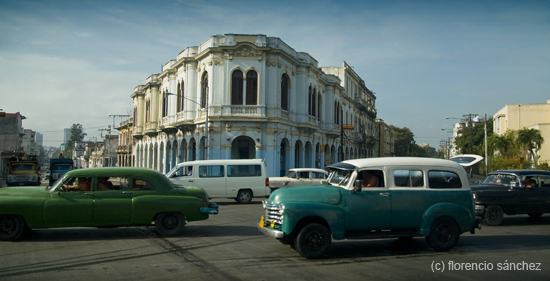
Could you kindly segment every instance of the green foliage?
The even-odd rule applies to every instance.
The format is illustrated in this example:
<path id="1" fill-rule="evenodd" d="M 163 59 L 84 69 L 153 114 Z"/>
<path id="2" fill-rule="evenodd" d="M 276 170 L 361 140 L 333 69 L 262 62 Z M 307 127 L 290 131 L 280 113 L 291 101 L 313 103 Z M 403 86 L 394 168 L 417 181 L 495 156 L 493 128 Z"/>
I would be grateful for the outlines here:
<path id="1" fill-rule="evenodd" d="M 83 128 L 81 124 L 73 124 L 70 130 L 71 130 L 71 135 L 66 145 L 66 148 L 63 154 L 66 158 L 71 158 L 72 150 L 74 149 L 76 141 L 77 142 L 82 141 L 87 134 L 85 133 Z"/>
<path id="2" fill-rule="evenodd" d="M 489 149 L 490 155 L 494 155 L 490 160 L 492 170 L 503 169 L 516 169 L 537 168 L 537 153 L 544 141 L 538 129 L 529 129 L 525 128 L 518 130 L 509 130 L 503 135 L 494 135 L 489 138 Z"/>
<path id="3" fill-rule="evenodd" d="M 402 128 L 396 127 L 392 125 L 390 127 L 394 134 L 394 146 L 395 156 L 428 157 L 433 157 L 435 154 L 435 148 L 428 146 L 422 146 L 417 145 L 414 139 L 414 134 L 406 127 Z"/>
<path id="4" fill-rule="evenodd" d="M 477 123 L 476 126 L 462 128 L 461 135 L 455 138 L 455 144 L 460 155 L 461 154 L 470 154 L 485 155 L 485 127 L 483 123 Z M 493 133 L 493 123 L 491 118 L 486 121 L 487 129 L 487 135 L 489 139 Z"/>

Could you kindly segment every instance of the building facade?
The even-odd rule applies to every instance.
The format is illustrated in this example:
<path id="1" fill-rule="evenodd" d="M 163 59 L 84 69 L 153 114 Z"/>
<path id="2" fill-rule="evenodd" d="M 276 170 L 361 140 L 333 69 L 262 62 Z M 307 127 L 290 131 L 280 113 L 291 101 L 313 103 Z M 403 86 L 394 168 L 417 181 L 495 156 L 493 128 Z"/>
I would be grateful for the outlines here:
<path id="1" fill-rule="evenodd" d="M 135 143 L 132 148 L 136 166 L 153 168 L 165 173 L 177 163 L 199 159 L 265 159 L 270 176 L 278 176 L 295 167 L 312 167 L 323 168 L 332 163 L 347 159 L 374 156 L 374 145 L 367 145 L 367 137 L 374 137 L 375 102 L 376 96 L 346 62 L 338 67 L 319 67 L 317 61 L 307 53 L 297 52 L 279 38 L 262 35 L 225 34 L 213 36 L 198 46 L 186 48 L 173 60 L 164 65 L 161 73 L 149 76 L 144 85 L 138 85 L 131 96 L 133 100 L 133 136 Z"/>
<path id="2" fill-rule="evenodd" d="M 546 163 L 550 164 L 550 99 L 547 103 L 541 104 L 525 104 L 507 105 L 505 106 L 493 115 L 493 129 L 494 133 L 501 135 L 505 134 L 507 130 L 517 130 L 525 128 L 532 129 L 536 129 L 540 131 L 542 136 L 545 140 L 538 152 L 538 156 L 540 156 L 538 163 Z"/>
<path id="3" fill-rule="evenodd" d="M 132 153 L 132 151 L 134 140 L 132 136 L 133 132 L 133 118 L 129 118 L 128 120 L 121 122 L 119 127 L 117 128 L 118 132 L 118 142 L 119 144 L 117 148 L 117 160 L 118 166 L 125 167 L 130 167 L 135 166 L 135 158 Z"/>
<path id="4" fill-rule="evenodd" d="M 376 143 L 376 149 L 375 156 L 380 157 L 395 157 L 394 144 L 394 134 L 392 128 L 388 125 L 381 119 L 375 119 L 375 135 L 377 140 Z"/>

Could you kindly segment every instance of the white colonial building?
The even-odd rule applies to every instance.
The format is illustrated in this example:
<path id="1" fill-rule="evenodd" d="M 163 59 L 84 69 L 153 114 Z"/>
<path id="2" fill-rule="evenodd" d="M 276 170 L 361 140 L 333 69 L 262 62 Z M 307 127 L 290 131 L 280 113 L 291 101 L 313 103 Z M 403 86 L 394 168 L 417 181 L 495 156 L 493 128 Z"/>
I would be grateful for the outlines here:
<path id="1" fill-rule="evenodd" d="M 346 159 L 373 156 L 374 121 L 376 117 L 375 94 L 365 86 L 364 82 L 345 61 L 341 67 L 319 67 L 317 61 L 307 53 L 297 52 L 279 38 L 256 35 L 225 34 L 213 36 L 198 46 L 186 48 L 173 60 L 164 65 L 161 73 L 149 76 L 145 84 L 137 86 L 131 96 L 134 104 L 133 129 L 135 166 L 154 168 L 164 173 L 179 162 L 201 159 L 264 159 L 268 168 L 269 176 L 277 176 L 294 167 L 312 167 L 323 168 L 329 164 Z"/>

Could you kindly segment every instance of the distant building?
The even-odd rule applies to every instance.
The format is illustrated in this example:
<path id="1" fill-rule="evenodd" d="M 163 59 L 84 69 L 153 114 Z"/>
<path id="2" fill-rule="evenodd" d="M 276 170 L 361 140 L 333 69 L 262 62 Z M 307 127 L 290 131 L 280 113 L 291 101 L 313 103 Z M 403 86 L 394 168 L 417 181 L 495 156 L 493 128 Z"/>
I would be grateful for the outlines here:
<path id="1" fill-rule="evenodd" d="M 342 160 L 374 156 L 374 146 L 370 141 L 374 136 L 374 120 L 377 115 L 375 107 L 376 96 L 365 84 L 364 80 L 344 61 L 341 66 L 329 67 L 320 67 L 317 60 L 307 53 L 296 51 L 279 38 L 253 34 L 227 34 L 213 36 L 199 45 L 186 48 L 162 67 L 162 72 L 148 77 L 144 85 L 135 86 L 132 96 L 134 106 L 133 151 L 136 166 L 152 168 L 164 173 L 178 163 L 198 159 L 265 159 L 270 177 L 286 173 L 290 168 L 303 167 L 324 168 L 328 165 Z M 342 134 L 343 127 L 351 128 Z"/>
<path id="2" fill-rule="evenodd" d="M 66 144 L 69 142 L 71 135 L 71 129 L 69 128 L 65 128 L 64 131 L 64 136 L 63 140 L 64 139 L 63 143 Z"/>
<path id="3" fill-rule="evenodd" d="M 540 157 L 538 163 L 550 163 L 550 99 L 547 103 L 541 104 L 523 104 L 507 105 L 505 106 L 493 115 L 493 127 L 494 133 L 501 135 L 505 134 L 509 130 L 517 130 L 525 128 L 533 128 L 539 130 L 545 141 L 538 152 Z"/>
<path id="4" fill-rule="evenodd" d="M 121 121 L 119 128 L 115 128 L 118 130 L 119 144 L 117 150 L 118 165 L 122 167 L 130 167 L 135 165 L 135 158 L 132 154 L 133 149 L 134 137 L 133 139 L 134 117 L 127 120 L 122 122 Z"/>
<path id="5" fill-rule="evenodd" d="M 21 145 L 23 150 L 25 154 L 30 155 L 37 155 L 39 151 L 36 144 L 36 132 L 29 129 L 24 129 L 24 136 L 22 136 Z"/>
<path id="6" fill-rule="evenodd" d="M 375 119 L 375 136 L 377 140 L 376 143 L 376 148 L 375 155 L 378 157 L 395 157 L 394 144 L 394 133 L 390 126 L 389 126 L 381 119 Z"/>

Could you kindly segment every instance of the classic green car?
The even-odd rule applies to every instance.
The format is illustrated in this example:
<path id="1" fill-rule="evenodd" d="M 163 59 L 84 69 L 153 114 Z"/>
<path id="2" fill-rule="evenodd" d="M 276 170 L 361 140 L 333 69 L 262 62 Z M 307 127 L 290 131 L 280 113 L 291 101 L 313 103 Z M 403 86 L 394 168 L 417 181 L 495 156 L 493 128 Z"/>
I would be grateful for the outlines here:
<path id="1" fill-rule="evenodd" d="M 91 168 L 70 171 L 52 185 L 47 187 L 6 187 L 0 189 L 0 240 L 15 240 L 27 229 L 66 227 L 109 227 L 132 226 L 155 226 L 161 236 L 175 236 L 181 233 L 187 221 L 207 220 L 210 214 L 218 214 L 218 205 L 209 201 L 208 194 L 200 188 L 174 185 L 162 174 L 154 170 L 142 168 Z"/>

